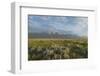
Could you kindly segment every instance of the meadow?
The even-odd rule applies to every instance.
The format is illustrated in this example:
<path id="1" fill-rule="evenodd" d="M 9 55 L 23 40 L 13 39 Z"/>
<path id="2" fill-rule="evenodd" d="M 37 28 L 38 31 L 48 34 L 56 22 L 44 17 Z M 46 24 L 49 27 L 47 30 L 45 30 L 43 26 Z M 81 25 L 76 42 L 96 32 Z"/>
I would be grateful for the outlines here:
<path id="1" fill-rule="evenodd" d="M 88 58 L 88 43 L 87 39 L 80 39 L 82 38 L 78 39 L 37 39 L 29 38 L 28 41 L 28 59 L 29 61 L 36 60 L 49 60 L 64 59 L 77 59 L 84 58 Z"/>

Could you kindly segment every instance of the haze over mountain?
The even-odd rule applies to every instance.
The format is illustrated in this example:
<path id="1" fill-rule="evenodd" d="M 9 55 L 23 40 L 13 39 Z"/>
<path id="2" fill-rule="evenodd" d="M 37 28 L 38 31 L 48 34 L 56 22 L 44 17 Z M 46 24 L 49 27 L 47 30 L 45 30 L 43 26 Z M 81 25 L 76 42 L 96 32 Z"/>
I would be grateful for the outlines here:
<path id="1" fill-rule="evenodd" d="M 88 18 L 86 17 L 68 16 L 43 16 L 29 15 L 28 18 L 28 36 L 32 38 L 76 38 L 83 37 L 87 37 L 88 27 Z"/>

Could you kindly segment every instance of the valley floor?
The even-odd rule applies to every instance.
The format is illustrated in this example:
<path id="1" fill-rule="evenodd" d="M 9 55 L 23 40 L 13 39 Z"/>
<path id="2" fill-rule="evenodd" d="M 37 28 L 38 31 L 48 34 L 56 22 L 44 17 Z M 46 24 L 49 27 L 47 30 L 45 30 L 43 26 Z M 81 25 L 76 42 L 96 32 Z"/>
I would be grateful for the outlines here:
<path id="1" fill-rule="evenodd" d="M 88 44 L 86 39 L 35 39 L 29 38 L 28 41 L 28 59 L 29 61 L 34 60 L 48 60 L 63 59 L 75 59 L 84 58 L 88 58 Z"/>

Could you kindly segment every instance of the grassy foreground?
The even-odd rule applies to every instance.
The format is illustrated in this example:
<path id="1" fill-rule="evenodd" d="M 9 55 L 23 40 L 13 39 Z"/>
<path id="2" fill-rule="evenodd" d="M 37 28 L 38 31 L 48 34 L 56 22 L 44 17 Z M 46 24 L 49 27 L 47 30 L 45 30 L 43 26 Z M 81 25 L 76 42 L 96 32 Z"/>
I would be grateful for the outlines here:
<path id="1" fill-rule="evenodd" d="M 75 59 L 84 58 L 88 58 L 88 44 L 86 39 L 28 39 L 28 59 L 29 61 L 34 60 L 48 60 L 63 59 Z"/>

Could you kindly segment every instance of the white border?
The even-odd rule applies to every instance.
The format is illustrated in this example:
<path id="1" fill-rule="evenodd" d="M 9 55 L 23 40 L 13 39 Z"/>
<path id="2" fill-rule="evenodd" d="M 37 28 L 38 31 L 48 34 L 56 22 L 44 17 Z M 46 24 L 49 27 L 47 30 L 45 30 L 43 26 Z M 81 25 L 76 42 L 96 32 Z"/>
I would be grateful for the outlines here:
<path id="1" fill-rule="evenodd" d="M 51 7 L 47 7 L 39 6 L 39 7 L 32 5 L 34 4 L 18 3 L 12 3 L 12 62 L 11 60 L 12 64 L 12 70 L 10 70 L 14 73 L 31 72 L 43 72 L 50 71 L 61 70 L 68 69 L 73 68 L 71 69 L 80 68 L 86 68 L 93 67 L 94 55 L 95 51 L 94 53 L 95 48 L 94 50 L 95 44 L 94 46 L 95 42 L 95 11 L 96 11 L 95 9 L 79 7 L 73 7 L 69 6 L 66 8 L 60 8 L 54 7 L 56 8 Z M 88 29 L 89 27 L 88 33 L 89 39 L 88 43 L 89 41 L 89 58 L 87 59 L 69 60 L 61 60 L 57 61 L 59 60 L 45 61 L 34 61 L 34 64 L 33 62 L 29 62 L 26 60 L 27 56 L 27 44 L 26 46 L 27 42 L 27 14 L 31 14 L 48 15 L 56 15 L 60 16 L 58 15 L 67 16 L 65 15 L 73 16 L 71 15 L 76 16 L 88 16 L 89 20 L 88 23 L 89 21 Z M 24 50 L 26 51 L 23 51 Z"/>

